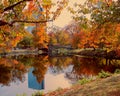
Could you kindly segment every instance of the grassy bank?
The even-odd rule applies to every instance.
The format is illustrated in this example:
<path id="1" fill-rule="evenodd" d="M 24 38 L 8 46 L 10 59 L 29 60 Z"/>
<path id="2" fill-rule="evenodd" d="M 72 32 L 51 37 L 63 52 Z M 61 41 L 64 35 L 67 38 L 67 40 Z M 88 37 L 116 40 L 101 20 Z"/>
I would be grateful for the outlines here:
<path id="1" fill-rule="evenodd" d="M 42 95 L 45 96 L 120 96 L 120 74 L 111 74 L 113 75 L 106 73 L 103 73 L 99 74 L 98 78 L 97 78 L 94 80 L 85 80 L 85 78 L 82 82 L 81 80 L 81 84 L 77 84 L 68 89 L 69 88 L 64 89 L 60 89 L 46 94 L 47 95 Z"/>
<path id="2" fill-rule="evenodd" d="M 35 50 L 25 49 L 20 49 L 16 50 L 12 50 L 9 52 L 0 53 L 0 56 L 7 56 L 18 55 L 16 56 L 21 55 L 34 54 L 42 54 L 42 51 Z"/>
<path id="3" fill-rule="evenodd" d="M 115 73 L 113 74 L 112 74 L 108 72 L 101 71 L 95 78 L 84 78 L 80 80 L 74 85 L 72 87 L 63 89 L 61 88 L 56 89 L 55 91 L 49 92 L 45 94 L 41 91 L 33 93 L 33 95 L 31 96 L 120 96 L 120 69 L 116 69 Z M 16 95 L 19 96 L 28 96 L 24 94 L 22 95 Z"/>

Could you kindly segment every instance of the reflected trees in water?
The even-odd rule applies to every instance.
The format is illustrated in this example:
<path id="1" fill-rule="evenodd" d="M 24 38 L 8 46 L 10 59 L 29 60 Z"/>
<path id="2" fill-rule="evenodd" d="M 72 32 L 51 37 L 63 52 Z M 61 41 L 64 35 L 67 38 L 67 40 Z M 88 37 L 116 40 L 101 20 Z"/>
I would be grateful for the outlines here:
<path id="1" fill-rule="evenodd" d="M 27 71 L 24 65 L 25 64 L 21 64 L 23 63 L 16 61 L 18 60 L 7 58 L 0 58 L 0 62 L 1 60 L 0 65 L 0 83 L 3 87 L 3 85 L 8 86 L 9 86 L 11 82 L 15 82 L 18 83 L 18 81 L 23 82 L 25 78 L 24 75 Z"/>
<path id="2" fill-rule="evenodd" d="M 48 57 L 49 56 L 35 56 L 33 63 L 34 62 L 32 65 L 32 66 L 34 69 L 32 73 L 34 74 L 35 77 L 36 75 L 37 80 L 39 83 L 43 80 L 46 73 L 48 69 L 49 64 Z"/>
<path id="3" fill-rule="evenodd" d="M 83 78 L 88 78 L 93 77 L 97 75 L 98 75 L 99 71 L 100 73 L 102 69 L 103 70 L 106 72 L 107 71 L 113 73 L 114 73 L 117 68 L 120 68 L 120 66 L 118 65 L 113 64 L 116 62 L 116 63 L 120 62 L 118 59 L 118 61 L 116 60 L 112 60 L 115 61 L 110 63 L 112 64 L 108 64 L 106 61 L 106 59 L 100 58 L 95 58 L 81 57 L 74 56 L 73 58 L 73 62 L 72 62 L 74 66 L 73 67 L 72 71 L 71 72 L 67 72 L 66 74 L 67 78 L 71 79 L 72 81 L 76 81 Z"/>
<path id="4" fill-rule="evenodd" d="M 53 75 L 54 74 L 59 74 L 64 72 L 67 67 L 71 64 L 72 64 L 72 58 L 70 57 L 49 57 L 49 61 L 50 65 L 49 67 Z"/>
<path id="5" fill-rule="evenodd" d="M 88 78 L 94 76 L 98 75 L 99 72 L 101 72 L 101 70 L 108 71 L 112 73 L 118 68 L 120 68 L 120 60 L 114 60 L 107 62 L 106 63 L 106 59 L 100 58 L 96 58 L 80 57 L 76 56 L 66 57 L 53 57 L 33 55 L 27 55 L 29 56 L 8 57 L 0 58 L 0 84 L 2 85 L 6 85 L 6 86 L 10 85 L 11 82 L 15 82 L 17 83 L 19 81 L 23 82 L 25 80 L 25 76 L 24 76 L 30 68 L 33 68 L 32 73 L 35 76 L 38 83 L 41 83 L 44 79 L 45 74 L 49 71 L 50 74 L 57 75 L 63 73 L 65 74 L 64 77 L 72 81 L 76 81 L 79 79 L 86 77 Z"/>

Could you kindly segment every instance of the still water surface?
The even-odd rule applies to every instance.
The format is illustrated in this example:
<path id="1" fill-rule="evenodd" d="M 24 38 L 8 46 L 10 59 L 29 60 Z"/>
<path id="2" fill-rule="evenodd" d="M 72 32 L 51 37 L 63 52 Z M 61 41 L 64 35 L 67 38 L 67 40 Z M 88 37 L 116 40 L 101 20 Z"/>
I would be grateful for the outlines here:
<path id="1" fill-rule="evenodd" d="M 108 71 L 112 73 L 117 69 L 119 69 L 120 67 L 120 60 L 107 60 L 100 58 L 91 58 L 74 56 L 70 57 L 54 57 L 42 56 L 29 55 L 25 56 L 20 56 L 4 57 L 0 58 L 0 96 L 16 96 L 16 94 L 21 94 L 25 93 L 29 96 L 33 93 L 35 92 L 33 91 L 41 90 L 45 92 L 51 91 L 60 88 L 64 88 L 69 87 L 78 80 L 85 77 L 89 78 L 90 77 L 96 76 L 101 70 Z"/>

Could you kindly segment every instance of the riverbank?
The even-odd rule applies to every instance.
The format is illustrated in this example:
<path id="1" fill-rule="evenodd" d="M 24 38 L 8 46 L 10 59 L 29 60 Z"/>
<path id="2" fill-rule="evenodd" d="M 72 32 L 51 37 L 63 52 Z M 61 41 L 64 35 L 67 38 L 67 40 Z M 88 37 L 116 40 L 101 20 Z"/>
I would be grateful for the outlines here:
<path id="1" fill-rule="evenodd" d="M 63 56 L 78 55 L 92 57 L 99 57 L 109 59 L 120 59 L 120 53 L 119 55 L 120 51 L 120 50 L 110 50 L 98 48 L 94 49 L 95 48 L 88 48 L 74 49 L 60 48 L 52 48 L 52 49 L 48 51 L 49 56 Z"/>
<path id="2" fill-rule="evenodd" d="M 119 56 L 117 52 L 113 50 L 114 51 L 107 52 L 107 50 L 100 49 L 96 49 L 94 50 L 93 48 L 79 49 L 68 49 L 62 48 L 58 48 L 53 50 L 48 50 L 48 52 L 43 51 L 45 50 L 31 49 L 33 50 L 29 49 L 23 49 L 11 50 L 10 52 L 6 52 L 0 53 L 0 56 L 12 56 L 10 55 L 14 56 L 12 55 L 18 55 L 16 56 L 21 55 L 33 54 L 37 55 L 41 54 L 39 55 L 45 54 L 53 57 L 56 56 L 65 56 L 78 55 L 82 56 L 95 57 L 100 57 L 110 59 L 120 59 L 120 54 Z"/>
<path id="3" fill-rule="evenodd" d="M 12 50 L 9 52 L 0 53 L 0 56 L 12 56 L 16 55 L 14 56 L 23 55 L 34 54 L 35 55 L 44 53 L 40 50 L 35 50 L 37 49 L 32 50 L 28 49 L 19 49 L 17 50 Z"/>
<path id="4" fill-rule="evenodd" d="M 111 76 L 103 79 L 99 78 L 83 85 L 78 84 L 71 87 L 72 88 L 60 89 L 46 94 L 45 96 L 120 96 L 120 74 L 115 74 Z"/>

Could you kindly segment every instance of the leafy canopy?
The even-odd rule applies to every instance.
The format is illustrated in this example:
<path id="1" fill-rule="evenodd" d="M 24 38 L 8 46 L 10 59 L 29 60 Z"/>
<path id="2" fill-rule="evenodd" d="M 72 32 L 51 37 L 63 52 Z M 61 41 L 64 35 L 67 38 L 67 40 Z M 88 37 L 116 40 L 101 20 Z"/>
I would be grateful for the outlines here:
<path id="1" fill-rule="evenodd" d="M 26 26 L 34 26 L 36 24 L 44 23 L 44 26 L 48 26 L 45 24 L 50 21 L 55 20 L 60 14 L 63 8 L 67 5 L 68 1 L 69 0 L 63 0 L 59 1 L 55 4 L 53 4 L 51 0 L 1 0 L 0 3 L 0 44 L 1 48 L 0 50 L 5 51 L 4 49 L 10 49 L 16 46 L 18 42 L 22 39 L 26 32 L 25 27 Z M 53 13 L 50 9 L 53 7 L 51 6 L 56 6 L 56 9 Z M 41 27 L 40 25 L 39 27 Z M 44 35 L 43 33 L 42 35 Z"/>
<path id="2" fill-rule="evenodd" d="M 68 9 L 73 15 L 73 19 L 78 22 L 79 22 L 79 27 L 84 30 L 85 34 L 87 29 L 88 34 L 89 35 L 83 38 L 82 38 L 79 36 L 80 39 L 83 39 L 78 43 L 83 43 L 81 44 L 86 45 L 89 41 L 89 45 L 92 46 L 101 48 L 105 47 L 107 48 L 114 49 L 119 48 L 119 44 L 120 30 L 119 31 L 120 25 L 120 17 L 119 13 L 120 7 L 120 2 L 119 0 L 115 1 L 109 0 L 86 0 L 84 4 L 83 5 L 79 4 L 75 4 L 76 9 L 74 8 L 69 7 Z M 85 41 L 86 42 L 81 42 L 82 40 Z M 78 45 L 79 44 L 75 45 L 78 46 Z M 82 35 L 81 31 L 80 32 Z M 74 38 L 76 38 L 75 36 Z"/>

